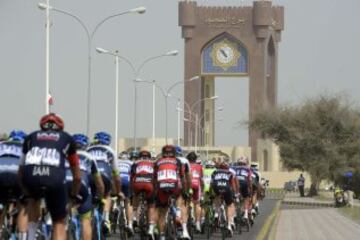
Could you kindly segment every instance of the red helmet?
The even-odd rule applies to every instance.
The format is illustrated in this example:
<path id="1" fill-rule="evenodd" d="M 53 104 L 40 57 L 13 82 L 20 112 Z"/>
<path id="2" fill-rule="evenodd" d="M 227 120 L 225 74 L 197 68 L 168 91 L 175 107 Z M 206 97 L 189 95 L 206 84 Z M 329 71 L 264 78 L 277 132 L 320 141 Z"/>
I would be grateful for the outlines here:
<path id="1" fill-rule="evenodd" d="M 60 116 L 59 116 L 54 113 L 49 113 L 41 118 L 40 123 L 40 128 L 43 130 L 63 130 L 64 128 L 64 123 Z"/>
<path id="2" fill-rule="evenodd" d="M 176 149 L 175 146 L 171 145 L 165 145 L 162 149 L 162 153 L 163 157 L 164 155 L 168 156 L 175 157 L 176 153 Z"/>

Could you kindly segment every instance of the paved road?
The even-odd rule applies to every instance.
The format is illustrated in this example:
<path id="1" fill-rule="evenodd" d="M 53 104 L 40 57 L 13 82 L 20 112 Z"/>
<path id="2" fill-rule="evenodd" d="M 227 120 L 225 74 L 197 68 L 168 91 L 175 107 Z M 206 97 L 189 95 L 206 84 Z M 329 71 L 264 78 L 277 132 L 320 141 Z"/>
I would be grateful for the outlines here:
<path id="1" fill-rule="evenodd" d="M 277 200 L 273 199 L 265 199 L 261 204 L 260 214 L 256 219 L 256 221 L 250 232 L 243 232 L 240 237 L 240 235 L 236 235 L 231 239 L 252 240 L 256 239 L 256 238 L 267 218 L 271 213 L 276 204 Z M 213 235 L 211 239 L 220 239 L 221 236 L 220 233 L 217 233 Z M 196 235 L 194 239 L 206 239 L 206 237 L 200 235 Z M 115 236 L 110 239 L 119 239 L 119 236 Z"/>

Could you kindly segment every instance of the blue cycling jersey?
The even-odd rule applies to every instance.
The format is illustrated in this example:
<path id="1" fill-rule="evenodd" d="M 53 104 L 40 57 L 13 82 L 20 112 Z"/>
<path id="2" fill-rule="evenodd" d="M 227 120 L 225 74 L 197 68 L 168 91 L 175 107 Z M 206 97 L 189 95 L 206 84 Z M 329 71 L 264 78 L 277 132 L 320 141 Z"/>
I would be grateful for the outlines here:
<path id="1" fill-rule="evenodd" d="M 17 173 L 18 171 L 20 160 L 21 155 L 22 157 L 22 144 L 15 142 L 1 142 L 0 145 L 0 173 L 2 172 L 6 172 Z"/>
<path id="2" fill-rule="evenodd" d="M 129 185 L 130 181 L 131 174 L 131 170 L 133 163 L 131 160 L 119 160 L 117 163 L 117 169 L 121 178 L 121 184 L 127 186 Z"/>

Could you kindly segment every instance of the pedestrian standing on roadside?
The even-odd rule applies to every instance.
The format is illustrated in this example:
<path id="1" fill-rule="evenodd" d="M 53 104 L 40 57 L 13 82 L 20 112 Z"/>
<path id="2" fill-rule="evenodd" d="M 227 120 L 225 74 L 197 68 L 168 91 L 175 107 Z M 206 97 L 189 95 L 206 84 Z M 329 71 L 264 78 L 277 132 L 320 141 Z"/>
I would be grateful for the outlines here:
<path id="1" fill-rule="evenodd" d="M 300 174 L 297 184 L 298 184 L 298 188 L 300 193 L 300 197 L 304 197 L 305 196 L 304 194 L 305 178 L 304 179 L 303 174 Z"/>

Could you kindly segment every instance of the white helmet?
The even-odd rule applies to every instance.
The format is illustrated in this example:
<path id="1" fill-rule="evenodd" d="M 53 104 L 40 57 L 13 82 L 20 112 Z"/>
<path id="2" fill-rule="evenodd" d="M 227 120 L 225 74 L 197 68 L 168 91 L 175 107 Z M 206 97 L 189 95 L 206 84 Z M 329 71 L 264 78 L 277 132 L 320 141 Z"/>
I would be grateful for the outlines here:
<path id="1" fill-rule="evenodd" d="M 251 168 L 253 168 L 258 169 L 259 165 L 258 162 L 251 162 L 251 166 L 250 164 Z"/>
<path id="2" fill-rule="evenodd" d="M 240 156 L 242 157 L 238 158 L 237 162 L 240 164 L 247 165 L 249 164 L 249 161 L 247 157 L 245 156 Z"/>

